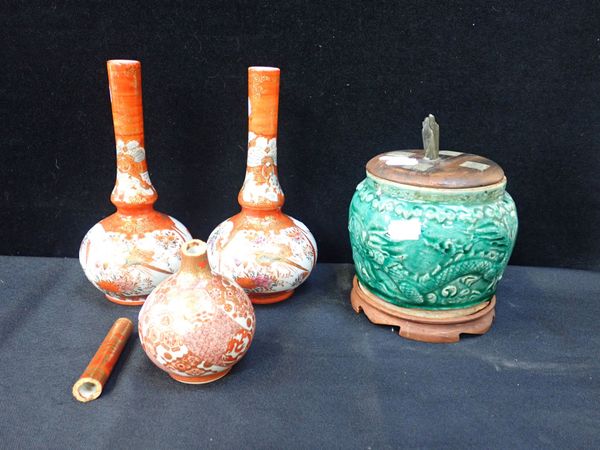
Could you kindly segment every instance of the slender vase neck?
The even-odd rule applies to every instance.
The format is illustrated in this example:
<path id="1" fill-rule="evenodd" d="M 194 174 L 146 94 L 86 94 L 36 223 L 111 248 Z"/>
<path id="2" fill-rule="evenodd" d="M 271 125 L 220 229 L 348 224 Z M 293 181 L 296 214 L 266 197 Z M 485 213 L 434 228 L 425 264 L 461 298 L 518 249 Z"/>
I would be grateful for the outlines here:
<path id="1" fill-rule="evenodd" d="M 116 183 L 111 195 L 111 202 L 116 206 L 118 210 L 129 211 L 148 209 L 156 202 L 158 195 L 151 182 L 148 172 L 144 144 L 144 139 L 142 95 L 141 65 L 138 61 L 120 60 L 112 60 L 107 62 L 109 85 L 116 144 L 117 166 Z"/>
<path id="2" fill-rule="evenodd" d="M 277 131 L 280 70 L 276 68 L 266 67 L 249 67 L 248 72 L 248 145 L 247 166 L 244 184 L 238 196 L 238 203 L 245 209 L 269 210 L 281 208 L 284 203 L 284 195 L 279 183 L 277 165 Z"/>
<path id="3" fill-rule="evenodd" d="M 196 277 L 209 277 L 212 275 L 208 261 L 207 254 L 207 246 L 205 242 L 197 239 L 194 239 L 187 242 L 182 246 L 181 253 L 181 265 L 179 271 L 179 273 Z"/>

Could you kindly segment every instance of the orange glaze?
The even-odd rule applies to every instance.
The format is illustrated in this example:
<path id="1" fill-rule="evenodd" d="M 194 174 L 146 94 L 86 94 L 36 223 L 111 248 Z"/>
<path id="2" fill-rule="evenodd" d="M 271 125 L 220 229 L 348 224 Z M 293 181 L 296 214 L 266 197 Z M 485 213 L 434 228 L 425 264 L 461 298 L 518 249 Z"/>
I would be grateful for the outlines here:
<path id="1" fill-rule="evenodd" d="M 140 61 L 120 60 L 107 61 L 108 78 L 117 152 L 117 175 L 114 189 L 111 194 L 111 201 L 118 211 L 104 219 L 89 231 L 84 239 L 80 252 L 80 261 L 88 278 L 113 302 L 132 305 L 141 304 L 147 295 L 160 281 L 177 270 L 180 262 L 179 247 L 192 237 L 184 226 L 172 218 L 153 209 L 158 196 L 149 177 L 144 144 L 141 67 Z"/>
<path id="2" fill-rule="evenodd" d="M 134 141 L 138 143 L 140 147 L 144 148 L 144 131 L 143 118 L 142 95 L 141 62 L 136 61 L 112 60 L 107 62 L 107 66 L 115 137 L 117 142 L 121 141 L 125 144 Z M 148 171 L 145 157 L 140 161 L 136 161 L 129 155 L 119 153 L 117 157 L 117 170 L 130 175 L 141 182 L 142 186 L 147 187 L 154 192 L 150 195 L 144 195 L 134 203 L 142 205 L 151 205 L 155 203 L 158 196 L 152 184 L 142 179 L 141 174 Z M 118 201 L 114 190 L 110 200 L 117 208 L 131 206 L 131 202 Z M 115 191 L 118 191 L 118 179 Z"/>
<path id="3" fill-rule="evenodd" d="M 291 219 L 279 209 L 265 209 L 265 210 L 245 208 L 243 206 L 242 211 L 229 219 L 234 225 L 231 235 L 230 242 L 238 231 L 252 230 L 257 232 L 261 232 L 266 229 L 277 231 L 290 227 L 295 226 Z M 250 289 L 255 286 L 251 283 L 251 279 L 246 280 L 246 282 L 243 277 L 236 280 L 242 287 Z M 217 245 L 220 251 L 224 249 L 219 243 Z"/>
<path id="4" fill-rule="evenodd" d="M 246 290 L 252 301 L 256 303 L 272 303 L 284 300 L 292 295 L 294 289 L 307 278 L 316 261 L 317 252 L 313 237 L 305 227 L 282 212 L 285 198 L 278 179 L 277 154 L 277 136 L 280 72 L 279 68 L 263 67 L 249 67 L 248 73 L 248 152 L 245 181 L 237 197 L 242 210 L 215 229 L 209 238 L 209 260 L 213 270 L 233 279 Z"/>
<path id="5" fill-rule="evenodd" d="M 280 77 L 280 70 L 276 68 L 250 67 L 248 71 L 248 99 L 249 109 L 248 126 L 249 136 L 256 136 L 248 139 L 249 152 L 259 144 L 259 139 L 270 140 L 277 138 L 278 108 Z M 238 201 L 243 208 L 266 210 L 281 208 L 284 203 L 284 195 L 279 186 L 277 164 L 276 159 L 266 151 L 259 150 L 257 154 L 262 155 L 259 165 L 246 164 L 246 180 L 250 178 L 255 182 L 249 185 L 245 183 L 238 196 Z M 255 194 L 253 200 L 247 200 L 244 195 L 245 191 L 255 191 L 257 185 L 262 189 L 268 189 L 271 183 L 276 183 L 276 186 L 272 186 L 276 199 L 270 198 L 265 195 Z"/>
<path id="6" fill-rule="evenodd" d="M 277 136 L 280 71 L 278 68 L 250 67 L 248 70 L 248 96 L 251 107 L 249 114 L 248 130 L 258 136 L 273 137 Z"/>
<path id="7" fill-rule="evenodd" d="M 114 323 L 92 359 L 78 380 L 74 385 L 72 391 L 75 398 L 82 402 L 86 402 L 91 401 L 99 397 L 105 384 L 118 360 L 123 349 L 133 330 L 133 322 L 127 318 L 119 318 Z M 85 389 L 86 385 L 94 387 L 92 391 Z"/>
<path id="8" fill-rule="evenodd" d="M 111 291 L 118 291 L 120 287 L 116 282 L 105 280 L 101 280 L 97 282 L 98 287 L 102 289 L 102 290 Z"/>
<path id="9" fill-rule="evenodd" d="M 111 231 L 123 233 L 129 237 L 136 234 L 141 234 L 152 231 L 156 229 L 171 229 L 180 234 L 170 217 L 153 209 L 137 210 L 129 210 L 120 208 L 118 212 L 111 215 L 102 220 L 101 223 L 106 231 Z"/>
<path id="10" fill-rule="evenodd" d="M 127 60 L 108 60 L 107 65 L 114 129 L 116 140 L 121 139 L 126 141 L 136 139 L 143 147 L 144 141 L 144 129 L 143 120 L 142 97 L 141 63 L 139 61 Z"/>
<path id="11" fill-rule="evenodd" d="M 277 230 L 295 225 L 291 219 L 279 209 L 274 209 L 262 210 L 258 209 L 242 208 L 242 211 L 230 219 L 235 224 L 235 228 L 242 227 L 248 229 L 263 230 L 266 223 L 270 229 Z"/>
<path id="12" fill-rule="evenodd" d="M 153 363 L 180 382 L 193 384 L 211 382 L 227 374 L 233 365 L 243 357 L 252 342 L 255 328 L 255 314 L 249 298 L 240 286 L 228 279 L 212 272 L 208 265 L 205 242 L 191 239 L 182 248 L 182 263 L 178 273 L 165 280 L 151 293 L 139 314 L 138 326 L 140 341 L 144 350 Z"/>

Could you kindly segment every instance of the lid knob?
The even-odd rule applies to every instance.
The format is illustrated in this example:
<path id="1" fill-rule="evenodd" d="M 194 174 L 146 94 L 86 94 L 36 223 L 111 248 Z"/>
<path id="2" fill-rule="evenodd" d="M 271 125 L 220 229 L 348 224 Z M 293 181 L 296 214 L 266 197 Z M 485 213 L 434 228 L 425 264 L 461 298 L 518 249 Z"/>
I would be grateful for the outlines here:
<path id="1" fill-rule="evenodd" d="M 436 121 L 434 115 L 430 114 L 423 120 L 422 127 L 422 131 L 423 147 L 425 151 L 425 159 L 434 160 L 439 158 L 439 126 Z"/>

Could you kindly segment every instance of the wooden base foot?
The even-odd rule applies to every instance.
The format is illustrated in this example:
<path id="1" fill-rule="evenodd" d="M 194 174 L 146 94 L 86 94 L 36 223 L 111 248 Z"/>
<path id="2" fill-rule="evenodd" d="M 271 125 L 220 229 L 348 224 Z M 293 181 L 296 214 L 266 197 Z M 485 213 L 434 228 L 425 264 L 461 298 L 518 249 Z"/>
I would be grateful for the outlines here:
<path id="1" fill-rule="evenodd" d="M 354 310 L 358 313 L 362 310 L 370 321 L 376 324 L 399 326 L 399 335 L 405 338 L 418 341 L 434 343 L 446 343 L 459 342 L 461 333 L 484 335 L 491 327 L 495 314 L 496 299 L 494 295 L 490 301 L 477 306 L 464 309 L 465 315 L 456 316 L 457 310 L 451 311 L 452 317 L 441 318 L 432 316 L 443 314 L 443 312 L 432 312 L 431 317 L 412 315 L 408 313 L 409 308 L 403 308 L 390 304 L 367 290 L 360 284 L 355 276 L 353 282 L 353 286 L 351 294 L 351 303 Z"/>

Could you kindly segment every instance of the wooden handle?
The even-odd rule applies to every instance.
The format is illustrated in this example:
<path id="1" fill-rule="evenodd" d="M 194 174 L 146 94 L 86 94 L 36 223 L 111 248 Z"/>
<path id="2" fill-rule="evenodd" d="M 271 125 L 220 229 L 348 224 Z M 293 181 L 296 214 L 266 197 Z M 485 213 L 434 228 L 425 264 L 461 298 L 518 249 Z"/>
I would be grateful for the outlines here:
<path id="1" fill-rule="evenodd" d="M 73 386 L 72 391 L 74 397 L 81 402 L 88 402 L 94 400 L 100 396 L 103 388 L 111 373 L 123 349 L 133 330 L 133 325 L 132 321 L 126 318 L 119 318 L 114 323 L 94 356 L 84 371 L 81 376 Z"/>
<path id="2" fill-rule="evenodd" d="M 112 108 L 114 128 L 116 138 L 122 140 L 126 143 L 131 140 L 136 140 L 142 147 L 144 138 L 142 99 L 141 62 L 132 60 L 109 60 L 107 64 L 109 84 Z"/>
<path id="3" fill-rule="evenodd" d="M 248 72 L 248 97 L 249 131 L 257 135 L 271 138 L 277 136 L 278 110 L 280 75 L 280 69 L 272 67 L 249 67 Z"/>

